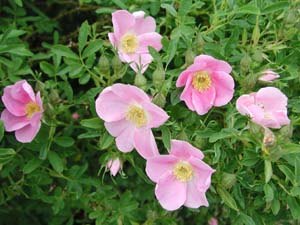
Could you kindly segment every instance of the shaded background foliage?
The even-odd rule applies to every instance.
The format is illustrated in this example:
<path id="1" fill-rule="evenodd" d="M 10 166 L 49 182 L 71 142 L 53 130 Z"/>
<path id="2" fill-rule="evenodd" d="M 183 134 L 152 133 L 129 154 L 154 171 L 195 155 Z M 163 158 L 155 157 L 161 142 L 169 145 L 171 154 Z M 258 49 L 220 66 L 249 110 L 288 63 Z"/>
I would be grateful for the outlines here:
<path id="1" fill-rule="evenodd" d="M 300 217 L 300 118 L 300 76 L 299 72 L 300 56 L 300 1 L 258 0 L 254 1 L 214 0 L 210 1 L 174 0 L 111 0 L 49 0 L 45 1 L 31 0 L 0 0 L 0 89 L 20 79 L 26 79 L 41 92 L 45 107 L 43 126 L 35 140 L 29 144 L 19 144 L 12 133 L 5 133 L 2 122 L 0 128 L 0 178 L 0 224 L 146 224 L 205 224 L 213 216 L 217 217 L 220 224 L 298 224 Z M 157 29 L 163 36 L 163 49 L 159 54 L 150 48 L 154 61 L 145 74 L 148 82 L 144 89 L 154 97 L 154 103 L 164 107 L 170 116 L 168 123 L 154 131 L 161 154 L 167 152 L 171 138 L 187 140 L 205 152 L 205 161 L 218 171 L 213 175 L 212 186 L 207 194 L 210 204 L 209 208 L 190 209 L 184 208 L 174 212 L 165 212 L 154 197 L 154 186 L 144 173 L 145 161 L 135 153 L 122 154 L 116 149 L 113 138 L 106 132 L 102 122 L 96 115 L 94 105 L 95 96 L 105 87 L 115 82 L 133 83 L 135 73 L 119 61 L 107 38 L 107 34 L 112 28 L 110 12 L 122 8 L 131 11 L 143 10 L 156 19 Z M 175 88 L 175 81 L 181 71 L 193 62 L 193 57 L 202 53 L 209 54 L 217 58 L 226 60 L 232 65 L 236 88 L 234 100 L 226 106 L 211 110 L 207 115 L 201 116 L 189 111 L 178 97 L 181 91 Z M 236 96 L 258 90 L 263 85 L 257 82 L 260 72 L 268 67 L 276 70 L 282 77 L 272 85 L 281 89 L 289 98 L 289 114 L 292 124 L 275 132 L 276 144 L 270 147 L 263 145 L 263 130 L 238 114 L 235 108 Z M 123 172 L 115 178 L 109 176 L 104 167 L 109 158 L 119 156 L 124 162 Z M 71 119 L 74 111 L 80 115 L 79 120 Z M 163 64 L 164 72 L 159 69 Z"/>

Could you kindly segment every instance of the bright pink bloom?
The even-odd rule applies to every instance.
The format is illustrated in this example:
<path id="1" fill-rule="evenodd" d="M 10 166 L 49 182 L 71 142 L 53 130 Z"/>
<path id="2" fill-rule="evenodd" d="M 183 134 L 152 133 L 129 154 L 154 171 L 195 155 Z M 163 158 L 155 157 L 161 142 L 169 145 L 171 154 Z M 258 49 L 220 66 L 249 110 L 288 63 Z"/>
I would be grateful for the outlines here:
<path id="1" fill-rule="evenodd" d="M 72 118 L 75 120 L 78 120 L 80 117 L 80 115 L 76 112 L 72 114 Z"/>
<path id="2" fill-rule="evenodd" d="M 274 128 L 279 128 L 284 125 L 289 125 L 290 121 L 287 115 L 287 98 L 279 89 L 272 87 L 264 87 L 266 88 L 261 88 L 258 92 L 240 96 L 237 100 L 236 105 L 237 109 L 242 115 L 246 115 L 250 116 L 253 122 L 265 127 Z"/>
<path id="3" fill-rule="evenodd" d="M 181 100 L 185 101 L 186 105 L 190 110 L 195 111 L 200 115 L 204 115 L 214 106 L 221 106 L 225 105 L 232 99 L 234 91 L 234 81 L 230 73 L 232 69 L 230 65 L 226 61 L 219 60 L 207 55 L 200 55 L 195 58 L 193 64 L 189 66 L 186 70 L 181 73 L 176 83 L 176 87 L 185 87 L 180 97 Z"/>
<path id="4" fill-rule="evenodd" d="M 161 35 L 155 32 L 156 26 L 154 18 L 150 16 L 144 17 L 146 12 L 140 11 L 136 12 L 132 13 L 132 14 L 125 10 L 119 10 L 112 13 L 112 20 L 114 32 L 108 34 L 110 42 L 114 47 L 118 49 L 118 53 L 121 61 L 129 63 L 133 70 L 137 72 L 140 67 L 142 74 L 147 69 L 148 65 L 152 62 L 153 58 L 149 53 L 148 48 L 150 46 L 154 48 L 158 51 L 162 48 L 161 39 Z"/>
<path id="5" fill-rule="evenodd" d="M 164 209 L 169 210 L 175 210 L 184 205 L 191 208 L 197 208 L 201 206 L 208 206 L 208 202 L 206 198 L 205 193 L 211 185 L 211 176 L 214 171 L 209 165 L 202 161 L 204 157 L 203 153 L 198 149 L 194 147 L 187 142 L 178 140 L 172 140 L 170 154 L 168 155 L 160 155 L 147 159 L 146 168 L 146 172 L 150 179 L 156 183 L 155 193 L 156 197 Z"/>
<path id="6" fill-rule="evenodd" d="M 209 221 L 209 225 L 218 225 L 218 220 L 216 218 L 212 217 Z"/>
<path id="7" fill-rule="evenodd" d="M 17 81 L 14 85 L 10 85 L 4 88 L 4 92 L 2 98 L 3 103 L 6 108 L 1 114 L 1 120 L 4 122 L 5 130 L 9 132 L 15 131 L 16 139 L 20 142 L 24 143 L 31 142 L 37 134 L 40 128 L 41 124 L 40 119 L 41 121 L 43 110 L 42 101 L 40 97 L 40 93 L 35 94 L 31 86 L 25 80 Z"/>
<path id="8" fill-rule="evenodd" d="M 267 70 L 262 73 L 262 76 L 259 77 L 259 80 L 262 81 L 267 82 L 271 82 L 275 80 L 280 77 L 280 75 L 271 70 Z"/>
<path id="9" fill-rule="evenodd" d="M 106 167 L 109 171 L 110 169 L 110 172 L 112 176 L 116 176 L 116 175 L 120 170 L 121 168 L 122 170 L 122 164 L 119 158 L 115 158 L 117 159 L 111 159 L 107 162 Z"/>
<path id="10" fill-rule="evenodd" d="M 109 133 L 116 138 L 116 144 L 118 149 L 123 152 L 130 152 L 135 148 L 142 157 L 147 158 L 158 154 L 158 150 L 151 128 L 156 128 L 163 124 L 168 118 L 168 116 L 164 110 L 152 103 L 148 95 L 143 91 L 135 86 L 122 84 L 115 84 L 106 88 L 101 92 L 96 101 L 96 110 L 99 117 L 105 121 L 105 126 Z"/>

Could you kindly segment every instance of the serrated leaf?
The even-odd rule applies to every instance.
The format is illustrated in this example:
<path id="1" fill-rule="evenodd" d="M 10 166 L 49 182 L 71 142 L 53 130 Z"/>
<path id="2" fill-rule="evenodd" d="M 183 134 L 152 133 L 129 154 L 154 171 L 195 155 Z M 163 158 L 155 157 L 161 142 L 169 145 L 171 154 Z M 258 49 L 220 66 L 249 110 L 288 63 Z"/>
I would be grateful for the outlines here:
<path id="1" fill-rule="evenodd" d="M 82 58 L 85 58 L 95 53 L 102 48 L 102 41 L 100 40 L 93 40 L 95 41 L 90 42 L 86 48 L 84 50 L 82 56 Z"/>
<path id="2" fill-rule="evenodd" d="M 85 45 L 86 45 L 88 37 L 90 33 L 90 27 L 87 21 L 85 21 L 81 26 L 79 30 L 78 41 L 79 51 L 81 52 Z"/>
<path id="3" fill-rule="evenodd" d="M 5 164 L 9 163 L 12 160 L 16 153 L 14 149 L 10 148 L 0 148 L 0 164 L 4 165 Z"/>
<path id="4" fill-rule="evenodd" d="M 81 120 L 80 124 L 85 127 L 95 129 L 99 129 L 103 127 L 103 122 L 97 117 L 94 118 Z"/>
<path id="5" fill-rule="evenodd" d="M 65 147 L 69 147 L 75 144 L 73 143 L 75 142 L 73 138 L 71 137 L 63 136 L 59 136 L 61 137 L 56 137 L 54 138 L 54 142 L 60 146 Z"/>
<path id="6" fill-rule="evenodd" d="M 181 0 L 180 2 L 179 11 L 178 9 L 178 14 L 179 16 L 183 16 L 187 15 L 189 11 L 192 7 L 193 6 L 192 2 L 193 4 L 192 0 Z"/>
<path id="7" fill-rule="evenodd" d="M 51 77 L 53 76 L 55 72 L 54 67 L 53 65 L 45 61 L 41 61 L 43 62 L 40 62 L 40 67 L 43 72 Z"/>
<path id="8" fill-rule="evenodd" d="M 62 159 L 60 157 L 56 152 L 50 151 L 48 153 L 48 159 L 51 165 L 56 172 L 61 173 L 62 173 L 64 168 Z"/>
<path id="9" fill-rule="evenodd" d="M 239 211 L 235 200 L 234 199 L 230 194 L 230 193 L 220 187 L 219 188 L 218 186 L 217 191 L 219 194 L 221 198 L 227 206 L 237 211 Z"/>
<path id="10" fill-rule="evenodd" d="M 236 13 L 241 14 L 252 14 L 259 15 L 260 13 L 259 7 L 258 9 L 254 4 L 250 3 L 251 4 L 245 5 L 239 8 L 236 12 Z"/>
<path id="11" fill-rule="evenodd" d="M 66 46 L 62 45 L 56 45 L 52 47 L 51 50 L 53 53 L 59 56 L 62 56 L 68 58 L 75 59 L 79 60 L 79 59 L 78 55 L 71 50 L 71 49 Z"/>
<path id="12" fill-rule="evenodd" d="M 266 202 L 271 202 L 273 200 L 274 196 L 274 192 L 271 186 L 272 185 L 266 184 L 265 183 L 264 188 L 265 198 Z"/>
<path id="13" fill-rule="evenodd" d="M 36 158 L 34 158 L 27 162 L 23 168 L 23 172 L 26 174 L 28 174 L 32 172 L 40 166 L 42 162 L 40 159 Z"/>
<path id="14" fill-rule="evenodd" d="M 264 167 L 265 179 L 265 183 L 268 183 L 270 180 L 273 174 L 272 166 L 271 161 L 267 160 L 265 160 L 264 163 Z"/>
<path id="15" fill-rule="evenodd" d="M 173 16 L 176 17 L 177 16 L 177 12 L 173 6 L 172 5 L 163 3 L 162 5 L 161 3 L 161 8 L 167 9 L 165 10 Z"/>
<path id="16" fill-rule="evenodd" d="M 287 1 L 283 1 L 281 2 L 277 2 L 270 5 L 266 7 L 262 10 L 262 14 L 267 14 L 275 12 L 279 10 L 281 10 L 285 9 L 289 7 L 289 2 Z"/>
<path id="17" fill-rule="evenodd" d="M 100 140 L 100 149 L 106 149 L 113 143 L 114 139 L 111 135 L 106 132 L 105 131 L 104 136 L 103 134 Z"/>
<path id="18" fill-rule="evenodd" d="M 166 148 L 169 150 L 170 149 L 171 133 L 168 127 L 164 126 L 161 128 L 162 134 L 162 140 L 165 147 Z"/>

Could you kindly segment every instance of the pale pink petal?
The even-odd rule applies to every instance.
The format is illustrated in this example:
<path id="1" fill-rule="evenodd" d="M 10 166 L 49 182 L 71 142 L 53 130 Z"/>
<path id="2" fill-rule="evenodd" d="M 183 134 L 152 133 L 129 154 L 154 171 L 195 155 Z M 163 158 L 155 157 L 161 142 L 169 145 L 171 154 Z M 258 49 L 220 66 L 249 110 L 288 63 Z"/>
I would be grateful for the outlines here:
<path id="1" fill-rule="evenodd" d="M 114 33 L 108 33 L 109 40 L 112 45 L 116 48 L 117 46 L 118 45 L 116 39 L 115 41 Z"/>
<path id="2" fill-rule="evenodd" d="M 198 158 L 192 157 L 187 161 L 193 166 L 194 174 L 194 182 L 196 182 L 198 190 L 204 192 L 210 187 L 211 183 L 211 177 L 215 170 L 213 169 L 207 164 Z"/>
<path id="3" fill-rule="evenodd" d="M 200 150 L 196 148 L 186 141 L 176 140 L 172 139 L 174 140 L 171 140 L 171 149 L 170 154 L 177 157 L 181 159 L 187 160 L 192 156 L 199 159 L 203 159 L 204 157 L 204 155 L 201 150 Z"/>
<path id="4" fill-rule="evenodd" d="M 272 117 L 264 117 L 260 119 L 255 118 L 255 117 L 251 120 L 254 120 L 252 121 L 258 124 L 266 127 L 271 128 L 279 129 L 281 126 L 277 120 L 275 119 L 273 115 L 269 115 Z"/>
<path id="5" fill-rule="evenodd" d="M 136 34 L 141 34 L 151 32 L 155 32 L 156 26 L 156 24 L 154 18 L 150 16 L 148 16 L 144 18 L 144 12 L 140 11 L 141 12 L 134 12 L 133 15 L 135 18 L 135 23 L 134 28 L 133 28 Z"/>
<path id="6" fill-rule="evenodd" d="M 208 90 L 201 92 L 200 92 L 195 89 L 192 90 L 192 100 L 194 107 L 196 111 L 199 115 L 203 115 L 207 113 L 211 108 L 212 107 L 215 100 L 216 92 L 214 87 L 212 85 Z"/>
<path id="7" fill-rule="evenodd" d="M 135 103 L 146 102 L 150 102 L 150 98 L 149 97 L 144 91 L 137 87 L 132 85 L 120 84 L 113 84 L 115 85 L 111 86 L 111 89 L 115 95 L 116 95 L 120 98 L 129 103 Z"/>
<path id="8" fill-rule="evenodd" d="M 282 109 L 282 110 L 286 109 L 287 103 L 287 97 L 278 89 L 274 87 L 264 87 L 266 88 L 261 88 L 256 94 L 256 102 L 257 104 L 261 104 L 264 106 L 265 110 L 272 111 L 275 109 L 278 110 Z"/>
<path id="9" fill-rule="evenodd" d="M 187 83 L 187 82 L 190 77 L 194 77 L 193 76 L 196 72 L 203 71 L 206 66 L 206 64 L 205 62 L 201 62 L 199 63 L 195 63 L 191 65 L 185 70 L 180 74 L 176 82 L 176 87 L 181 87 L 188 84 Z"/>
<path id="10" fill-rule="evenodd" d="M 249 109 L 247 108 L 251 105 L 254 105 L 255 103 L 255 93 L 254 93 L 247 95 L 243 95 L 238 98 L 236 102 L 236 107 L 240 114 L 241 113 L 243 115 L 250 115 Z"/>
<path id="11" fill-rule="evenodd" d="M 45 110 L 43 108 L 43 104 L 40 94 L 40 92 L 37 92 L 37 94 L 35 98 L 35 102 L 39 105 L 40 109 L 40 113 L 41 113 Z"/>
<path id="12" fill-rule="evenodd" d="M 149 115 L 149 120 L 147 126 L 149 128 L 156 128 L 160 126 L 165 123 L 168 119 L 169 117 L 167 113 L 161 108 L 154 104 L 150 102 L 146 102 L 142 104 L 142 108 L 147 111 L 147 112 Z"/>
<path id="13" fill-rule="evenodd" d="M 155 139 L 151 130 L 152 129 L 136 129 L 134 135 L 134 146 L 139 154 L 144 158 L 146 159 L 159 155 L 158 149 L 156 144 Z"/>
<path id="14" fill-rule="evenodd" d="M 24 143 L 28 143 L 30 142 L 34 139 L 37 134 L 39 130 L 41 125 L 40 120 L 37 125 L 36 123 L 36 126 L 28 125 L 18 130 L 17 129 L 15 133 L 16 139 L 20 142 Z"/>
<path id="15" fill-rule="evenodd" d="M 192 181 L 188 182 L 187 185 L 187 198 L 184 204 L 186 207 L 193 208 L 199 208 L 200 206 L 204 206 L 208 207 L 209 204 L 206 198 L 205 193 L 206 192 L 202 192 L 198 189 L 197 184 L 193 179 Z"/>
<path id="16" fill-rule="evenodd" d="M 105 122 L 104 125 L 106 129 L 112 136 L 116 137 L 120 135 L 128 126 L 131 126 L 130 122 L 129 122 L 125 119 L 121 119 L 121 120 L 110 122 Z"/>
<path id="17" fill-rule="evenodd" d="M 133 15 L 127 11 L 125 10 L 118 10 L 113 13 L 112 14 L 112 21 L 114 30 L 115 38 L 119 39 L 126 33 L 131 29 L 132 29 L 135 23 L 135 19 Z"/>
<path id="18" fill-rule="evenodd" d="M 116 175 L 119 171 L 120 170 L 122 165 L 121 166 L 121 162 L 119 158 L 115 158 L 117 159 L 109 160 L 106 166 L 107 169 L 109 169 L 112 176 L 116 176 Z"/>
<path id="19" fill-rule="evenodd" d="M 232 77 L 227 73 L 221 71 L 217 71 L 217 72 L 212 73 L 212 77 L 213 83 L 214 86 L 216 91 L 216 95 L 214 103 L 214 106 L 221 106 L 225 105 L 232 99 L 234 91 L 234 81 Z"/>
<path id="20" fill-rule="evenodd" d="M 287 112 L 285 111 L 280 111 L 278 112 L 273 112 L 273 115 L 281 126 L 285 125 L 289 125 L 290 124 L 290 120 L 287 115 Z"/>
<path id="21" fill-rule="evenodd" d="M 168 171 L 172 171 L 175 164 L 178 160 L 177 158 L 171 155 L 161 155 L 157 156 L 147 159 L 146 164 L 146 172 L 149 177 L 152 181 L 157 183 L 160 177 L 162 177 L 164 174 L 170 172 Z"/>
<path id="22" fill-rule="evenodd" d="M 280 75 L 271 70 L 267 70 L 263 72 L 262 76 L 259 77 L 259 80 L 262 81 L 267 82 L 271 82 L 275 80 L 280 77 Z"/>
<path id="23" fill-rule="evenodd" d="M 155 189 L 155 193 L 156 197 L 163 208 L 170 211 L 178 209 L 183 205 L 186 200 L 187 185 L 185 182 L 181 182 L 177 180 L 176 179 L 172 173 L 173 172 L 168 172 L 170 173 L 165 173 L 159 180 L 157 184 Z"/>
<path id="24" fill-rule="evenodd" d="M 8 111 L 12 114 L 16 116 L 24 116 L 26 115 L 25 108 L 25 104 L 17 100 L 12 97 L 10 92 L 11 88 L 6 87 L 5 89 L 4 87 L 4 93 L 2 97 L 2 100 L 4 105 Z"/>
<path id="25" fill-rule="evenodd" d="M 23 103 L 27 103 L 31 101 L 35 101 L 35 96 L 34 92 L 32 88 L 28 83 L 27 81 L 23 80 L 17 82 L 13 85 L 9 86 L 10 87 L 10 91 L 11 97 L 15 98 L 14 99 Z"/>
<path id="26" fill-rule="evenodd" d="M 209 224 L 207 225 L 218 225 L 218 220 L 217 219 L 213 217 L 213 219 L 212 217 L 209 221 Z"/>
<path id="27" fill-rule="evenodd" d="M 4 110 L 1 114 L 1 120 L 2 120 L 4 124 L 5 130 L 9 132 L 17 130 L 21 128 L 22 128 L 30 123 L 26 116 L 21 116 L 19 117 L 15 116 L 12 114 L 6 109 L 4 109 Z"/>
<path id="28" fill-rule="evenodd" d="M 126 127 L 123 131 L 116 139 L 116 144 L 118 149 L 123 152 L 129 152 L 133 150 L 134 146 L 134 139 L 135 129 L 133 125 Z"/>
<path id="29" fill-rule="evenodd" d="M 136 52 L 136 53 L 141 54 L 148 53 L 148 47 L 150 46 L 154 48 L 158 51 L 161 50 L 162 46 L 161 42 L 162 36 L 159 34 L 155 32 L 150 32 L 152 33 L 145 33 L 138 36 L 139 47 L 138 48 Z"/>
<path id="30" fill-rule="evenodd" d="M 195 111 L 195 108 L 192 101 L 192 93 L 193 89 L 191 85 L 192 80 L 192 76 L 191 76 L 189 77 L 188 78 L 188 79 L 184 89 L 180 96 L 180 100 L 184 101 L 187 106 L 191 111 Z"/>
<path id="31" fill-rule="evenodd" d="M 120 120 L 124 118 L 128 105 L 125 101 L 113 92 L 111 87 L 107 87 L 101 92 L 96 100 L 95 107 L 96 105 L 96 111 L 99 117 L 105 121 L 107 122 L 111 122 Z"/>
<path id="32" fill-rule="evenodd" d="M 222 71 L 226 73 L 230 73 L 232 70 L 231 66 L 226 62 L 225 61 L 216 59 L 211 56 L 207 55 L 200 55 L 195 58 L 194 63 L 201 63 L 205 62 L 206 64 L 206 69 L 209 71 Z"/>

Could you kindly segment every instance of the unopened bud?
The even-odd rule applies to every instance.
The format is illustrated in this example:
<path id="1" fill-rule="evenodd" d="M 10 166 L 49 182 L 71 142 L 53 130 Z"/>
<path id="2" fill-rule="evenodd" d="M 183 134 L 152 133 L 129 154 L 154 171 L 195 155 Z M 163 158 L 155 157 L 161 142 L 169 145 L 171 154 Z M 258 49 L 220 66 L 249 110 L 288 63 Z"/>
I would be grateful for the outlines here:
<path id="1" fill-rule="evenodd" d="M 110 64 L 108 58 L 103 54 L 100 58 L 98 64 L 98 66 L 100 74 L 107 78 L 108 77 L 110 76 Z"/>
<path id="2" fill-rule="evenodd" d="M 258 50 L 256 50 L 253 55 L 252 58 L 253 60 L 259 63 L 261 63 L 263 60 L 263 55 L 262 51 Z"/>
<path id="3" fill-rule="evenodd" d="M 250 67 L 252 61 L 250 57 L 246 54 L 241 60 L 240 62 L 241 70 L 244 71 L 248 71 Z"/>
<path id="4" fill-rule="evenodd" d="M 144 90 L 146 89 L 147 81 L 144 75 L 140 73 L 137 73 L 134 81 L 134 85 Z"/>
<path id="5" fill-rule="evenodd" d="M 202 53 L 202 50 L 205 44 L 205 42 L 201 34 L 199 32 L 198 34 L 195 41 L 197 52 L 198 53 Z"/>
<path id="6" fill-rule="evenodd" d="M 164 107 L 166 103 L 166 98 L 162 93 L 158 93 L 158 95 L 157 93 L 153 99 L 153 103 L 161 107 Z"/>
<path id="7" fill-rule="evenodd" d="M 123 65 L 118 56 L 114 56 L 112 60 L 112 66 L 114 73 L 115 76 L 120 77 L 121 77 L 122 73 L 122 69 Z"/>
<path id="8" fill-rule="evenodd" d="M 226 189 L 230 189 L 236 182 L 236 175 L 234 174 L 232 174 L 224 172 L 222 175 L 222 184 Z"/>
<path id="9" fill-rule="evenodd" d="M 270 147 L 274 145 L 276 141 L 276 138 L 274 134 L 271 130 L 266 127 L 265 128 L 263 142 L 264 146 L 266 147 Z"/>
<path id="10" fill-rule="evenodd" d="M 116 175 L 122 168 L 122 163 L 120 159 L 118 158 L 114 158 L 116 159 L 111 159 L 107 162 L 106 167 L 106 169 L 110 171 L 110 173 L 112 176 L 116 176 Z"/>
<path id="11" fill-rule="evenodd" d="M 152 77 L 153 81 L 153 85 L 158 89 L 162 86 L 165 80 L 165 72 L 163 68 L 161 67 L 163 66 L 158 66 L 154 72 L 153 71 Z"/>
<path id="12" fill-rule="evenodd" d="M 185 61 L 187 65 L 189 65 L 193 64 L 195 56 L 196 56 L 195 53 L 191 50 L 193 49 L 188 49 L 185 53 Z"/>

